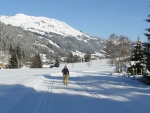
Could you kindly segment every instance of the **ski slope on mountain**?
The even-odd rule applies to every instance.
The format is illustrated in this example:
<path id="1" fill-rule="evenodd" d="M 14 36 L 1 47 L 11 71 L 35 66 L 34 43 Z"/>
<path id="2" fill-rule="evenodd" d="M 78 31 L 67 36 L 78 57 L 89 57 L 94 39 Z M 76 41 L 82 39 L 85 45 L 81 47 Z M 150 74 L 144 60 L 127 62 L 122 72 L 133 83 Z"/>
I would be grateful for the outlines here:
<path id="1" fill-rule="evenodd" d="M 70 71 L 69 82 L 68 86 L 63 85 L 62 80 L 62 75 L 61 70 L 65 64 L 60 64 L 62 65 L 58 68 L 29 69 L 28 68 L 7 70 L 3 69 L 0 70 L 0 113 L 149 113 L 150 95 L 150 87 L 143 84 L 137 80 L 133 80 L 124 76 L 111 75 L 112 71 L 113 71 L 114 67 L 107 64 L 107 60 L 96 60 L 98 61 L 93 61 L 89 63 L 85 63 L 67 64 L 68 68 Z"/>

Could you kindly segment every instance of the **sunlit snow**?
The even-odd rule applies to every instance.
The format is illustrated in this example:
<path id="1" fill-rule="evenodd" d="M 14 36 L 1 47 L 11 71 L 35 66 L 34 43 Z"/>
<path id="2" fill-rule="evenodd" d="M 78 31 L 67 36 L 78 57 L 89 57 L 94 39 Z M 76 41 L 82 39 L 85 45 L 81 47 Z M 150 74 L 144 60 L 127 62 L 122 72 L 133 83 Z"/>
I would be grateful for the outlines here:
<path id="1" fill-rule="evenodd" d="M 100 60 L 92 61 L 89 63 L 82 63 L 62 64 L 57 68 L 52 68 L 32 69 L 28 68 L 16 69 L 1 69 L 0 72 L 0 113 L 149 113 L 150 95 L 150 87 L 144 84 L 137 80 L 134 80 L 123 75 L 123 76 L 115 74 L 111 74 L 115 67 L 107 64 L 108 60 L 102 59 L 104 60 Z M 65 64 L 70 71 L 69 82 L 68 86 L 63 85 L 62 78 L 63 80 L 61 71 Z"/>

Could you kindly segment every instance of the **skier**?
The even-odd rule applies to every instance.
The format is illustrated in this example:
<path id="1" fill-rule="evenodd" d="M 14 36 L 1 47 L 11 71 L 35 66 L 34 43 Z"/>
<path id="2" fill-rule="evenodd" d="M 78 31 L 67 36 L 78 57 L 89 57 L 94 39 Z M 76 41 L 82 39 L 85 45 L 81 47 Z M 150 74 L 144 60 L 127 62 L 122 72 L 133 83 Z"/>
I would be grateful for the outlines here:
<path id="1" fill-rule="evenodd" d="M 63 81 L 64 85 L 68 85 L 68 81 L 69 71 L 66 65 L 65 65 L 62 71 L 63 75 Z"/>

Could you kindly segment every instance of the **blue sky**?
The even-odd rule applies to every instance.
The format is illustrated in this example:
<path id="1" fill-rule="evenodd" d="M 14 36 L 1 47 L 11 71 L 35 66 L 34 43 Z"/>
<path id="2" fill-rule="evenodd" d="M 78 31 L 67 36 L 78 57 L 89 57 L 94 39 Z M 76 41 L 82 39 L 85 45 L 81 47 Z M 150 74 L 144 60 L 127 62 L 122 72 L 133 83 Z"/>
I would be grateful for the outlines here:
<path id="1" fill-rule="evenodd" d="M 147 7 L 150 5 L 150 1 L 148 0 L 0 0 L 0 15 L 2 15 L 11 16 L 19 13 L 23 13 L 27 15 L 36 16 L 44 16 L 50 18 L 56 19 L 64 22 L 75 28 L 84 32 L 90 35 L 99 37 L 105 39 L 107 39 L 110 35 L 114 33 L 119 36 L 123 35 L 128 37 L 133 41 L 137 40 L 137 37 L 140 36 L 142 42 L 147 41 L 147 37 L 142 34 L 146 32 L 144 29 L 149 28 L 149 23 L 148 23 L 144 21 L 150 13 L 150 7 Z"/>

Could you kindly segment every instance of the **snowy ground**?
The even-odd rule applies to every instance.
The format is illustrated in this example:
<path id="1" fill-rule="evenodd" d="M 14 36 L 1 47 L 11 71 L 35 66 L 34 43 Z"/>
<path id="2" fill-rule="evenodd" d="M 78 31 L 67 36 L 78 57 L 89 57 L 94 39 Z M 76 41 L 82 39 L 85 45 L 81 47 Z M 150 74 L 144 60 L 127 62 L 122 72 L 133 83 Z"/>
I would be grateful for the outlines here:
<path id="1" fill-rule="evenodd" d="M 114 67 L 109 66 L 106 62 L 108 60 L 99 60 L 97 61 L 92 61 L 90 66 L 85 63 L 71 64 L 67 64 L 70 71 L 69 82 L 68 86 L 63 85 L 62 80 L 62 75 L 61 71 L 64 65 L 63 63 L 59 68 L 32 69 L 25 69 L 27 68 L 16 70 L 9 70 L 1 69 L 0 72 L 0 113 L 150 113 L 149 107 L 150 105 L 150 87 L 145 85 L 137 80 L 134 80 L 124 76 L 113 75 L 109 74 L 113 71 Z"/>

